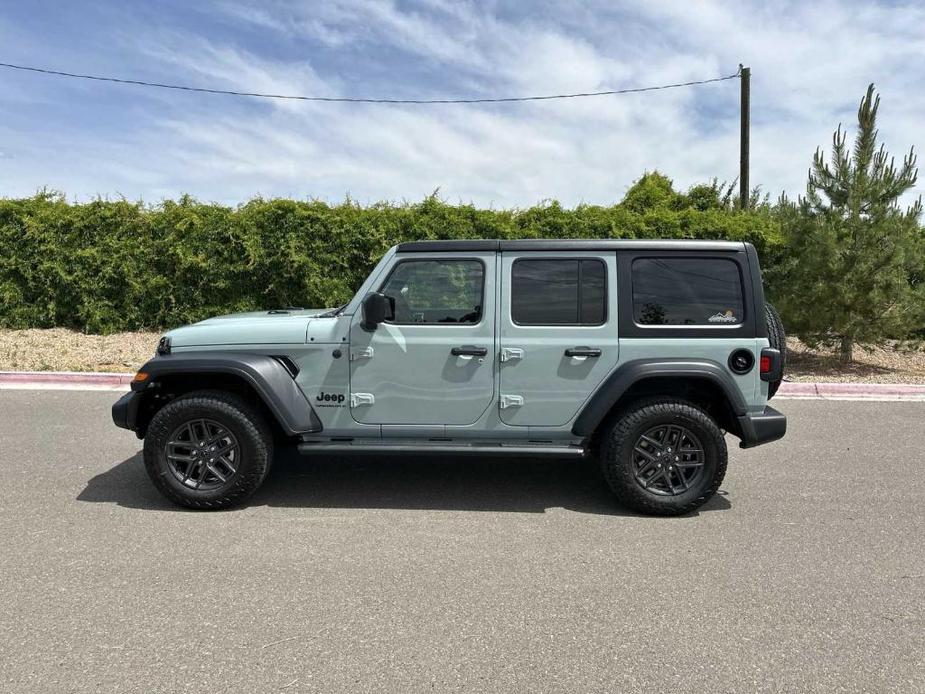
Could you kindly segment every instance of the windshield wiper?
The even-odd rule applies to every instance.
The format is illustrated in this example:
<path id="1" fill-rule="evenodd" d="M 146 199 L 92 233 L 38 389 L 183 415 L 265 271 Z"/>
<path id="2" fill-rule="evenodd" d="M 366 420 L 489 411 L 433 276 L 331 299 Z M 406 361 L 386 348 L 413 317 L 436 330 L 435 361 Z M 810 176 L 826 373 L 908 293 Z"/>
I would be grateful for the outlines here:
<path id="1" fill-rule="evenodd" d="M 349 304 L 349 302 L 341 306 L 330 311 L 319 314 L 318 317 L 335 317 L 339 315 Z"/>

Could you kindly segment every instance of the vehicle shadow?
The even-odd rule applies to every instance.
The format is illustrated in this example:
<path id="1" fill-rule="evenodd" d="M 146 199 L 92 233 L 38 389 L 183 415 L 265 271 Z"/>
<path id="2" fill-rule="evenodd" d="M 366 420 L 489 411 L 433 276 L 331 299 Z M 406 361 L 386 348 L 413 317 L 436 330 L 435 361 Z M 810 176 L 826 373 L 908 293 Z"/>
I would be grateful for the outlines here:
<path id="1" fill-rule="evenodd" d="M 306 508 L 433 510 L 491 512 L 542 513 L 553 507 L 584 513 L 618 516 L 639 515 L 616 504 L 592 462 L 586 460 L 564 459 L 537 460 L 416 457 L 411 458 L 388 455 L 369 457 L 305 458 L 292 449 L 278 450 L 273 469 L 262 487 L 242 508 L 260 506 Z M 183 511 L 161 497 L 147 478 L 140 452 L 91 479 L 76 500 L 88 502 L 116 503 L 127 508 Z M 732 508 L 728 498 L 722 491 L 696 513 Z"/>

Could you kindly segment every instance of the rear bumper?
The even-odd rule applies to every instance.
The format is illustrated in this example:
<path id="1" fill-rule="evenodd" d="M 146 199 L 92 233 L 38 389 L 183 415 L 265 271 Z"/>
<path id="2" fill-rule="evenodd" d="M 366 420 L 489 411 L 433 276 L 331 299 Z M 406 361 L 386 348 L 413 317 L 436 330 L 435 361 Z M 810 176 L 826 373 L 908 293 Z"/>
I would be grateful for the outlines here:
<path id="1" fill-rule="evenodd" d="M 121 428 L 137 431 L 137 422 L 139 406 L 142 397 L 140 393 L 130 392 L 122 396 L 112 407 L 112 418 L 115 425 Z"/>
<path id="2" fill-rule="evenodd" d="M 744 415 L 738 418 L 742 434 L 740 447 L 749 448 L 780 439 L 785 435 L 787 426 L 786 416 L 768 405 L 762 413 L 752 413 Z"/>

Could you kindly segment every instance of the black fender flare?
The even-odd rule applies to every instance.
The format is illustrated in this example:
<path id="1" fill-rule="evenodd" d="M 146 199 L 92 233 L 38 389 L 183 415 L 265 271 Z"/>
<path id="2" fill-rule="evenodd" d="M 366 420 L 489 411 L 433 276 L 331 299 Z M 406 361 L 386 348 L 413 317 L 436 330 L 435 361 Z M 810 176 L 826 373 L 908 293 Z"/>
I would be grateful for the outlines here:
<path id="1" fill-rule="evenodd" d="M 718 386 L 724 393 L 736 418 L 747 414 L 747 405 L 737 385 L 726 369 L 717 362 L 705 359 L 640 359 L 627 362 L 616 369 L 606 378 L 585 404 L 575 421 L 572 430 L 573 435 L 585 437 L 592 434 L 618 401 L 634 384 L 646 379 L 657 377 L 699 378 L 708 380 Z"/>
<path id="2" fill-rule="evenodd" d="M 272 356 L 258 354 L 212 351 L 183 352 L 154 357 L 139 370 L 149 375 L 144 382 L 133 382 L 132 389 L 143 393 L 148 388 L 156 385 L 163 377 L 189 375 L 229 375 L 239 378 L 252 388 L 267 407 L 285 432 L 290 435 L 321 432 L 323 428 L 320 420 L 293 377 L 282 363 Z"/>

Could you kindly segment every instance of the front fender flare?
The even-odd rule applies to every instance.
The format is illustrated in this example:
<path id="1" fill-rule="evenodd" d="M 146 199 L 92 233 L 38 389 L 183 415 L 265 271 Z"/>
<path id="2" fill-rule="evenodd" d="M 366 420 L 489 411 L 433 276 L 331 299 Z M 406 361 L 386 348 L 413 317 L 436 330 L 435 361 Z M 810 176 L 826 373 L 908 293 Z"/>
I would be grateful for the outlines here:
<path id="1" fill-rule="evenodd" d="M 139 369 L 148 375 L 146 382 L 132 384 L 133 390 L 143 392 L 151 384 L 155 384 L 162 378 L 170 376 L 222 374 L 239 378 L 252 388 L 274 416 L 284 431 L 290 435 L 320 432 L 323 428 L 320 420 L 294 379 L 283 365 L 272 356 L 237 352 L 201 351 L 202 352 L 174 353 L 153 358 Z"/>
<path id="2" fill-rule="evenodd" d="M 587 402 L 576 419 L 572 429 L 573 435 L 585 437 L 591 435 L 623 395 L 636 383 L 644 379 L 655 377 L 690 377 L 706 379 L 720 387 L 726 396 L 735 416 L 744 416 L 747 411 L 747 405 L 737 385 L 726 369 L 717 362 L 711 360 L 641 359 L 627 362 L 616 369 L 599 387 Z"/>

